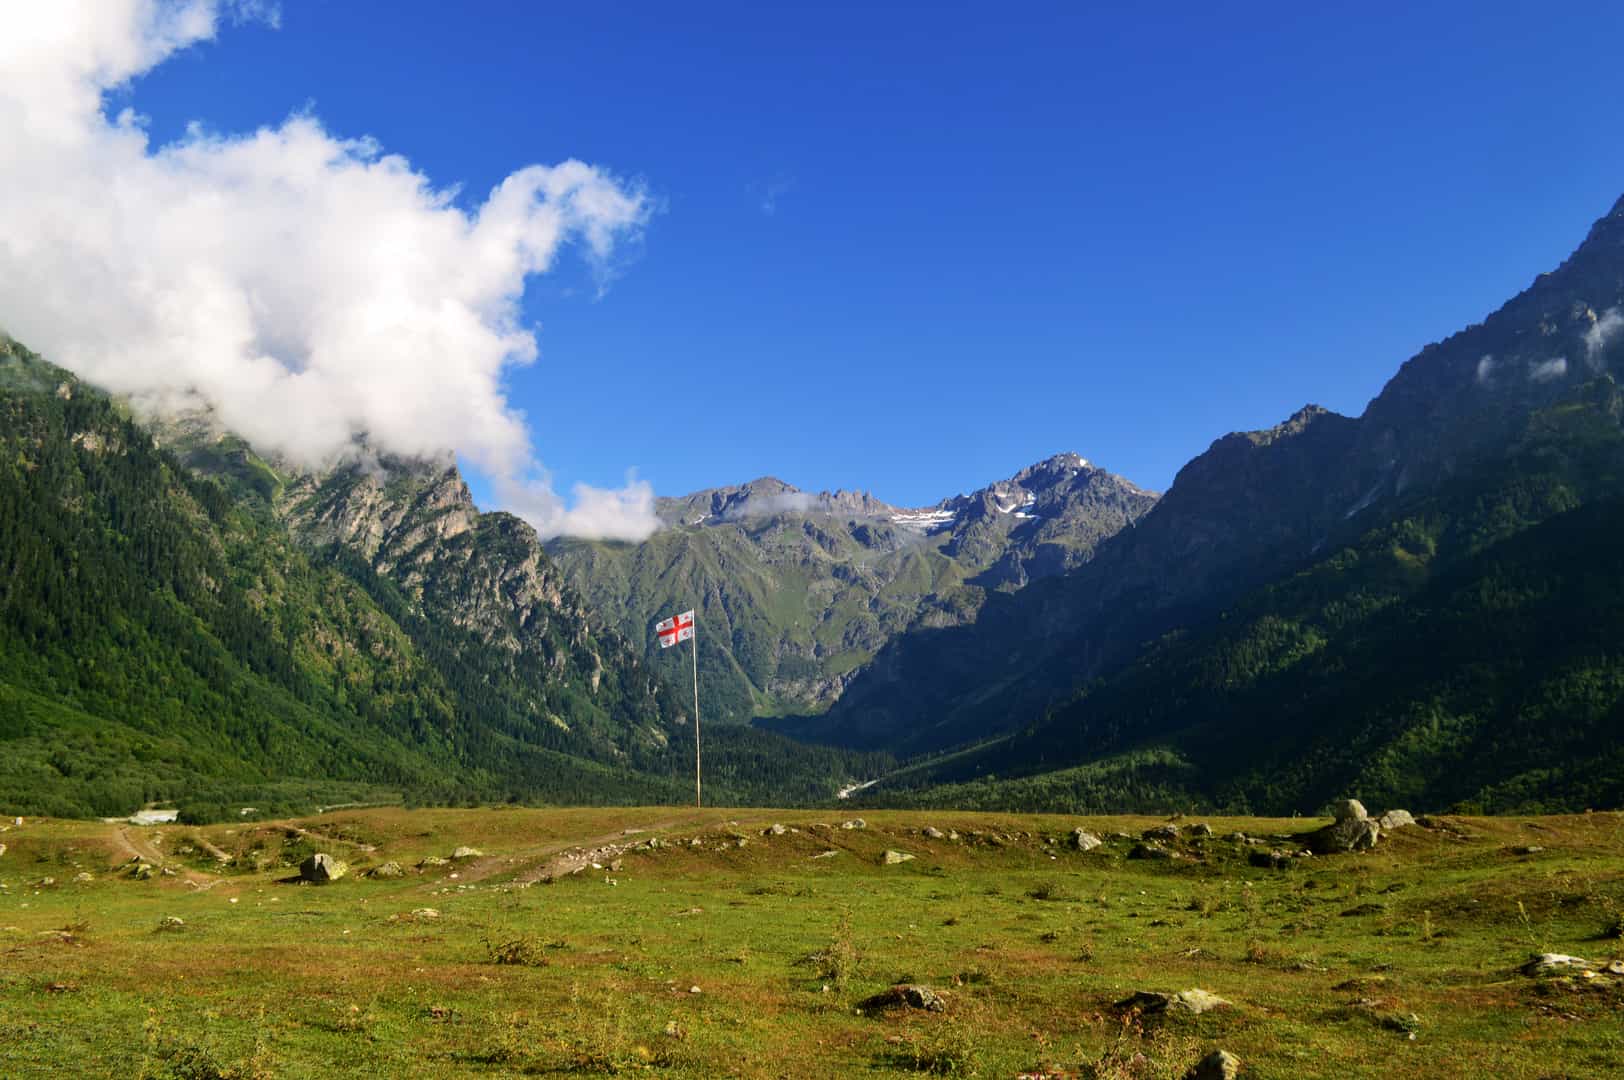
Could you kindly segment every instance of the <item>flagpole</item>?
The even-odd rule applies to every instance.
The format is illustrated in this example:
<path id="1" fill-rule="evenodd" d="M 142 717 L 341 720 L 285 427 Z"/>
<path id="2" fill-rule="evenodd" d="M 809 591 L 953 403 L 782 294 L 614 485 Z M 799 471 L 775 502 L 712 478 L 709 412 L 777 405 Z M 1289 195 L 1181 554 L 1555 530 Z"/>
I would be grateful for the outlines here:
<path id="1" fill-rule="evenodd" d="M 696 809 L 702 807 L 701 788 L 699 707 L 697 676 L 697 613 L 696 613 L 690 639 L 692 647 L 695 739 L 695 759 Z"/>

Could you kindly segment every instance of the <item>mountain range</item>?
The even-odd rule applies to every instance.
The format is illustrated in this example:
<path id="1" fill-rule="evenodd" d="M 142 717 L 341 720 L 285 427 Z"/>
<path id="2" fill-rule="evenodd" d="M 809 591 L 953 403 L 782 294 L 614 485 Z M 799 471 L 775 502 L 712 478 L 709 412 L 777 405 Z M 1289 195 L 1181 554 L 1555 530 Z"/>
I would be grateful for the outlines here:
<path id="1" fill-rule="evenodd" d="M 365 450 L 317 470 L 262 455 L 204 413 L 148 417 L 0 338 L 0 806 L 15 812 L 119 814 L 155 801 L 179 802 L 192 818 L 356 800 L 674 801 L 686 798 L 693 747 L 684 671 L 649 640 L 652 620 L 691 607 L 699 611 L 699 677 L 705 689 L 707 782 L 723 801 L 819 801 L 854 780 L 875 780 L 858 801 L 1042 809 L 1313 809 L 1345 793 L 1420 808 L 1559 809 L 1624 802 L 1624 756 L 1611 739 L 1624 719 L 1624 570 L 1616 541 L 1624 510 L 1624 207 L 1622 199 L 1568 259 L 1485 319 L 1412 357 L 1357 418 L 1308 405 L 1271 429 L 1226 435 L 1186 465 L 1161 497 L 1069 453 L 928 507 L 894 507 L 860 491 L 806 493 L 770 477 L 657 502 L 663 528 L 641 544 L 537 537 L 518 517 L 478 511 L 452 459 L 399 460 Z"/>

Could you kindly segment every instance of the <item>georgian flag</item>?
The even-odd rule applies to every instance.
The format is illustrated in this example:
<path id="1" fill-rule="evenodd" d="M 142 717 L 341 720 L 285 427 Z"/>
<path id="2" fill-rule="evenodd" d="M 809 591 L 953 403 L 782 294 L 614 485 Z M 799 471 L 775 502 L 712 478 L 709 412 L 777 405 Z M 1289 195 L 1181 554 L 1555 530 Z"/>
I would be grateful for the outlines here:
<path id="1" fill-rule="evenodd" d="M 694 637 L 694 611 L 690 610 L 675 617 L 656 623 L 654 628 L 662 648 L 667 648 Z"/>

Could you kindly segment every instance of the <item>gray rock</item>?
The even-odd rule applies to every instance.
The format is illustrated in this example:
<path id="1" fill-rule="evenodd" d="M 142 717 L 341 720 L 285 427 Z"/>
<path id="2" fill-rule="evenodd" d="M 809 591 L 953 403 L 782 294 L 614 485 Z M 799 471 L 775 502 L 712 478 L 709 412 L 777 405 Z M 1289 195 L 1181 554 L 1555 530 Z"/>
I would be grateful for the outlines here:
<path id="1" fill-rule="evenodd" d="M 1342 799 L 1333 804 L 1332 814 L 1336 822 L 1351 820 L 1366 820 L 1369 816 L 1366 809 L 1360 801 L 1353 799 Z"/>
<path id="2" fill-rule="evenodd" d="M 1543 953 L 1535 956 L 1518 969 L 1525 975 L 1563 974 L 1574 971 L 1594 970 L 1594 965 L 1589 961 L 1572 955 L 1551 953 Z"/>
<path id="3" fill-rule="evenodd" d="M 166 916 L 159 921 L 158 930 L 170 932 L 182 930 L 185 926 L 184 920 L 175 916 Z"/>
<path id="4" fill-rule="evenodd" d="M 1415 820 L 1408 810 L 1398 809 L 1391 809 L 1380 816 L 1377 821 L 1382 830 L 1389 831 L 1402 827 L 1414 825 Z"/>
<path id="5" fill-rule="evenodd" d="M 1316 854 L 1332 854 L 1368 850 L 1375 847 L 1381 835 L 1381 827 L 1377 822 L 1367 817 L 1341 817 L 1334 823 L 1305 837 L 1308 849 Z"/>
<path id="6" fill-rule="evenodd" d="M 1090 851 L 1103 845 L 1103 841 L 1097 836 L 1080 827 L 1072 829 L 1069 840 L 1070 846 L 1077 850 L 1085 852 Z"/>
<path id="7" fill-rule="evenodd" d="M 348 872 L 348 864 L 325 853 L 317 853 L 308 857 L 300 864 L 299 875 L 301 880 L 316 884 L 326 884 L 344 877 Z"/>
<path id="8" fill-rule="evenodd" d="M 1232 1007 L 1232 1003 L 1203 989 L 1194 988 L 1174 993 L 1139 991 L 1116 1004 L 1118 1009 L 1135 1009 L 1147 1016 L 1168 1015 L 1195 1016 L 1215 1009 Z"/>
<path id="9" fill-rule="evenodd" d="M 1184 1074 L 1183 1080 L 1236 1080 L 1241 1062 L 1234 1056 L 1220 1049 L 1214 1051 L 1202 1059 Z"/>
<path id="10" fill-rule="evenodd" d="M 389 861 L 374 868 L 369 872 L 368 877 L 383 879 L 401 878 L 405 872 L 398 862 Z"/>
<path id="11" fill-rule="evenodd" d="M 1209 824 L 1202 822 L 1194 824 L 1190 828 L 1190 835 L 1198 837 L 1212 837 L 1213 831 Z"/>
<path id="12" fill-rule="evenodd" d="M 454 861 L 459 861 L 481 857 L 484 853 L 479 849 L 469 846 L 459 846 L 452 853 L 450 858 Z"/>
<path id="13" fill-rule="evenodd" d="M 762 831 L 762 836 L 781 836 L 787 834 L 788 830 L 787 827 L 779 823 L 774 823 Z"/>
<path id="14" fill-rule="evenodd" d="M 1141 838 L 1147 841 L 1169 841 L 1178 839 L 1181 834 L 1180 826 L 1172 823 L 1154 827 L 1143 832 Z"/>
<path id="15" fill-rule="evenodd" d="M 1546 849 L 1540 845 L 1522 845 L 1512 848 L 1513 853 L 1517 855 L 1529 855 L 1541 853 Z"/>
<path id="16" fill-rule="evenodd" d="M 916 857 L 909 853 L 887 849 L 882 856 L 882 861 L 884 865 L 894 865 L 913 860 Z"/>
<path id="17" fill-rule="evenodd" d="M 450 864 L 450 860 L 442 857 L 434 856 L 429 856 L 424 858 L 417 864 L 419 869 L 424 869 L 442 867 L 446 866 Z"/>
<path id="18" fill-rule="evenodd" d="M 75 875 L 74 880 L 77 883 L 84 884 L 94 882 L 94 876 L 88 872 L 80 872 Z"/>
<path id="19" fill-rule="evenodd" d="M 907 1008 L 933 1012 L 943 1012 L 946 1008 L 946 996 L 932 987 L 916 984 L 898 984 L 861 1002 L 859 1008 L 864 1011 L 884 1011 L 897 1008 Z"/>
<path id="20" fill-rule="evenodd" d="M 1129 851 L 1128 858 L 1132 859 L 1153 860 L 1173 859 L 1173 853 L 1156 842 L 1149 843 L 1138 843 Z"/>
<path id="21" fill-rule="evenodd" d="M 1292 858 L 1290 853 L 1277 850 L 1264 851 L 1260 850 L 1250 851 L 1248 858 L 1248 864 L 1254 867 L 1279 870 L 1287 868 L 1291 864 Z"/>
<path id="22" fill-rule="evenodd" d="M 945 834 L 940 830 L 931 826 L 927 826 L 921 830 L 921 835 L 930 839 L 945 839 Z"/>
<path id="23" fill-rule="evenodd" d="M 842 823 L 840 827 L 845 830 L 860 830 L 866 828 L 866 822 L 860 818 L 855 818 Z"/>

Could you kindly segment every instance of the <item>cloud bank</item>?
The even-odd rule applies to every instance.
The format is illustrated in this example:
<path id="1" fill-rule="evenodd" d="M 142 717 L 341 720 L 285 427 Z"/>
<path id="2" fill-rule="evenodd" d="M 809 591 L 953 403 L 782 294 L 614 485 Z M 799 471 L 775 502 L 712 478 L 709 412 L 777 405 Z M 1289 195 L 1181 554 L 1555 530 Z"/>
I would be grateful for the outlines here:
<path id="1" fill-rule="evenodd" d="M 542 531 L 638 539 L 657 528 L 651 489 L 636 482 L 617 492 L 577 486 L 568 502 L 556 494 L 534 451 L 526 418 L 503 393 L 504 371 L 534 361 L 538 345 L 518 306 L 528 277 L 547 272 L 567 246 L 605 273 L 616 244 L 635 237 L 648 219 L 650 202 L 642 190 L 582 161 L 527 166 L 509 175 L 472 211 L 456 206 L 455 195 L 367 138 L 341 138 L 308 113 L 247 134 L 225 135 L 196 124 L 177 142 L 154 147 L 136 114 L 106 115 L 104 96 L 241 17 L 276 21 L 276 8 L 258 0 L 56 0 L 0 6 L 0 307 L 0 327 L 58 363 L 150 409 L 206 406 L 256 446 L 309 468 L 333 464 L 360 451 L 424 457 L 453 448 L 491 478 L 498 496 Z"/>

